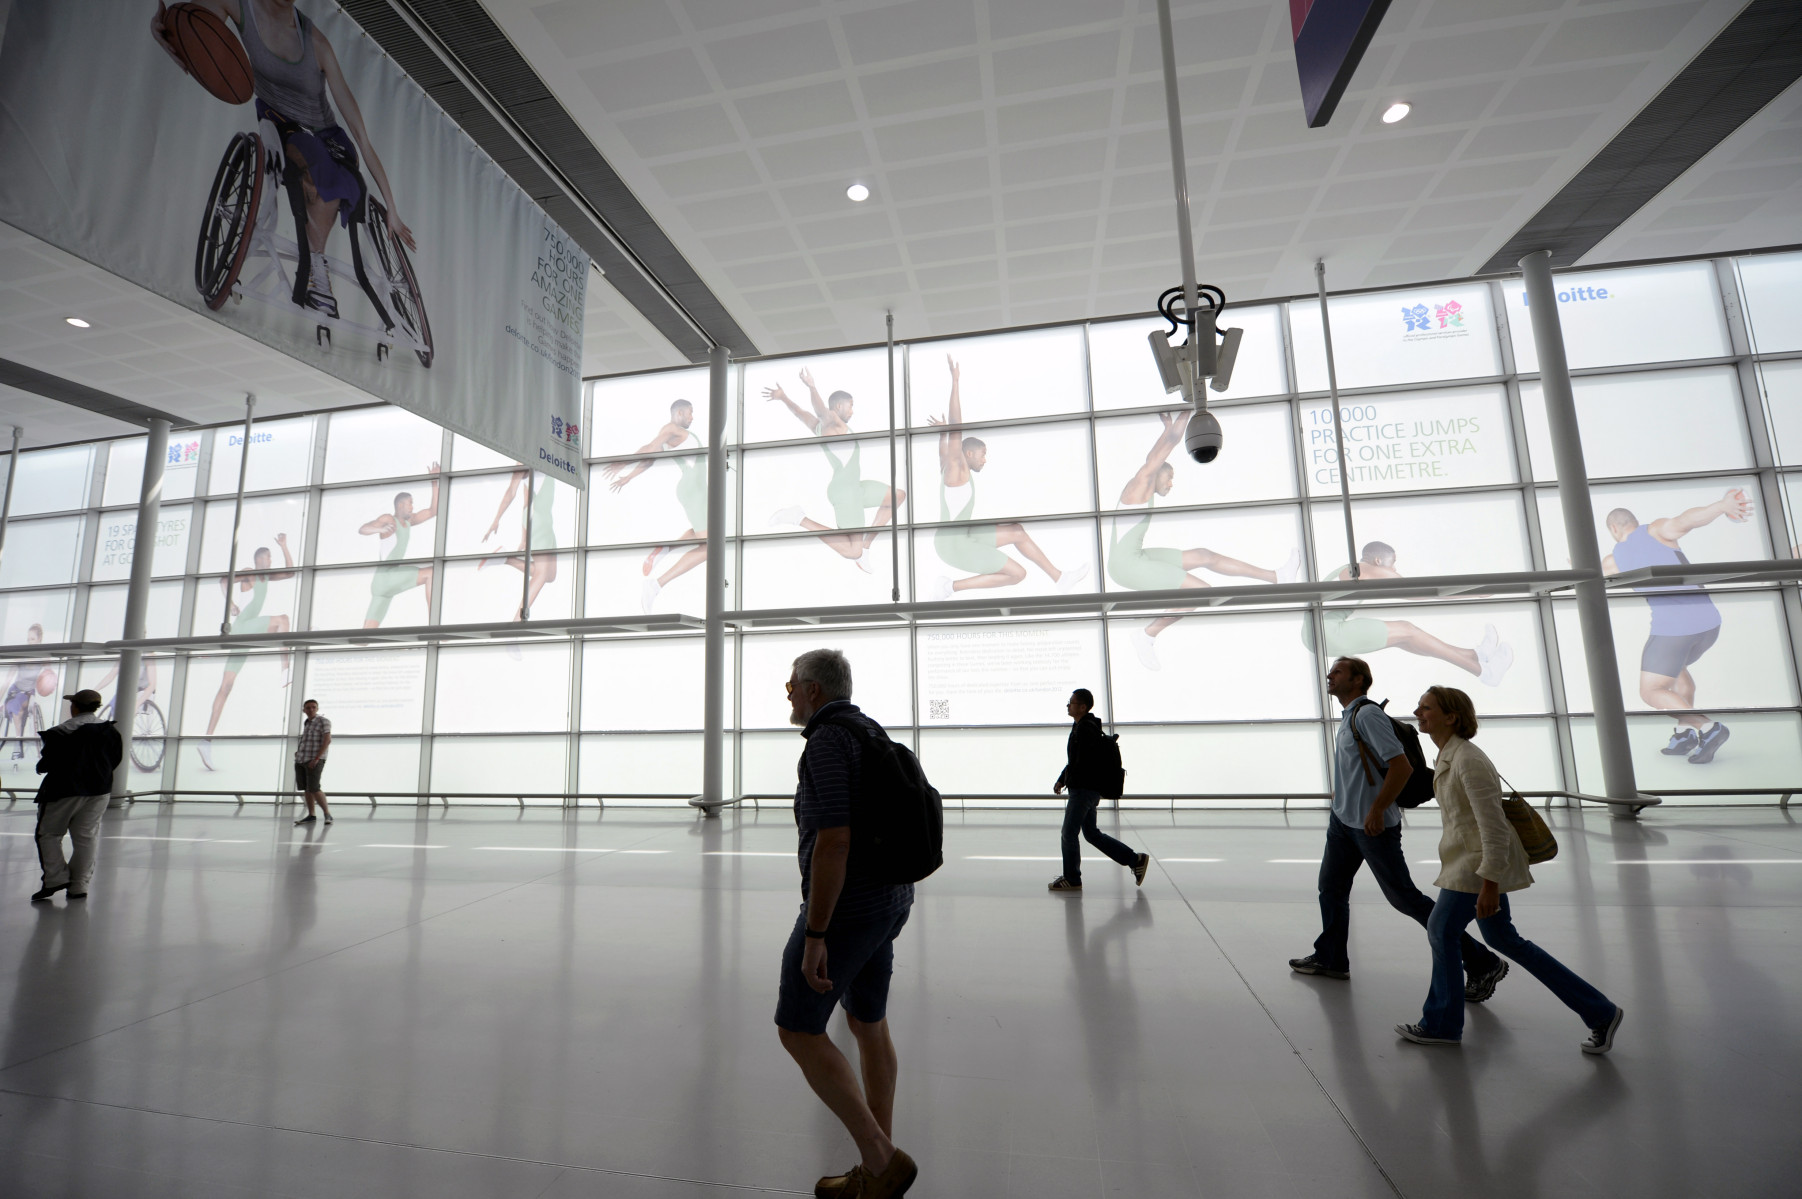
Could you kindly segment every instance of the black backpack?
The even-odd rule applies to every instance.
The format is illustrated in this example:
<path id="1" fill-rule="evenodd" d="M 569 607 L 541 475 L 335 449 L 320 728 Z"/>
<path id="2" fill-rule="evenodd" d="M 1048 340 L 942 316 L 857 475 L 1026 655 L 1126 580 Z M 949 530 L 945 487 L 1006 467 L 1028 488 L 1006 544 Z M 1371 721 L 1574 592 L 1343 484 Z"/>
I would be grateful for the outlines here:
<path id="1" fill-rule="evenodd" d="M 1102 798 L 1116 800 L 1123 797 L 1126 773 L 1121 757 L 1118 734 L 1110 734 L 1102 736 L 1094 766 L 1099 781 L 1098 790 Z"/>
<path id="2" fill-rule="evenodd" d="M 933 874 L 943 863 L 943 811 L 940 793 L 929 783 L 913 751 L 892 741 L 879 726 L 850 714 L 828 718 L 828 722 L 853 733 L 861 747 L 859 789 L 851 805 L 851 846 L 848 875 L 863 880 L 892 885 L 917 882 Z"/>
<path id="3" fill-rule="evenodd" d="M 1386 714 L 1387 699 L 1380 704 L 1361 696 L 1362 702 L 1376 704 L 1389 722 L 1413 771 L 1394 802 L 1401 808 L 1417 808 L 1434 797 L 1432 771 L 1426 762 L 1418 732 L 1415 727 Z M 1372 766 L 1373 754 L 1361 739 L 1355 717 L 1349 723 L 1368 782 L 1374 784 L 1379 774 L 1386 774 L 1387 762 L 1379 762 L 1374 773 Z M 1359 705 L 1354 700 L 1353 711 Z"/>

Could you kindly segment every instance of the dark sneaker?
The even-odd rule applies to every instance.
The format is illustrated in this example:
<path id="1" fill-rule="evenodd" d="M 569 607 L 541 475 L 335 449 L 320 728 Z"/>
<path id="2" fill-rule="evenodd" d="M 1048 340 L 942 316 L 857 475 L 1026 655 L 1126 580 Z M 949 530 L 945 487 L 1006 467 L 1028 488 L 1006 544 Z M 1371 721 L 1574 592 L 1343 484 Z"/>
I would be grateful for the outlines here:
<path id="1" fill-rule="evenodd" d="M 1080 881 L 1073 882 L 1062 876 L 1060 876 L 1048 885 L 1048 891 L 1056 893 L 1079 893 L 1083 890 Z"/>
<path id="2" fill-rule="evenodd" d="M 1686 756 L 1697 749 L 1699 737 L 1697 730 L 1689 727 L 1684 727 L 1673 733 L 1668 743 L 1660 752 L 1665 755 L 1676 756 Z"/>
<path id="3" fill-rule="evenodd" d="M 816 1183 L 814 1190 L 815 1199 L 853 1199 L 864 1194 L 864 1183 L 869 1177 L 858 1163 L 841 1175 L 821 1177 Z"/>
<path id="4" fill-rule="evenodd" d="M 88 891 L 74 891 L 72 890 L 67 893 L 67 898 L 72 900 L 79 899 L 85 899 L 88 895 Z"/>
<path id="5" fill-rule="evenodd" d="M 1133 865 L 1132 869 L 1136 884 L 1141 887 L 1148 872 L 1151 859 L 1149 853 L 1140 853 Z"/>
<path id="6" fill-rule="evenodd" d="M 1696 749 L 1688 755 L 1687 761 L 1692 764 L 1705 764 L 1711 762 L 1719 748 L 1731 736 L 1727 726 L 1717 721 L 1714 726 L 1699 736 Z"/>
<path id="7" fill-rule="evenodd" d="M 862 1190 L 855 1193 L 866 1199 L 893 1199 L 906 1193 L 917 1178 L 918 1170 L 916 1163 L 906 1152 L 896 1148 L 887 1167 L 878 1175 L 872 1175 L 865 1171 Z"/>
<path id="8" fill-rule="evenodd" d="M 1593 1055 L 1601 1055 L 1610 1052 L 1615 1036 L 1624 1016 L 1624 1009 L 1618 1006 L 1608 1024 L 1591 1030 L 1590 1035 L 1580 1046 L 1583 1053 Z"/>
<path id="9" fill-rule="evenodd" d="M 1416 1044 L 1431 1046 L 1456 1046 L 1461 1042 L 1457 1039 L 1434 1036 L 1427 1032 L 1419 1024 L 1398 1024 L 1395 1028 L 1395 1032 L 1404 1039 Z"/>
<path id="10" fill-rule="evenodd" d="M 1349 980 L 1349 970 L 1339 970 L 1328 967 L 1321 963 L 1314 954 L 1305 957 L 1289 960 L 1289 966 L 1294 972 L 1340 980 Z"/>
<path id="11" fill-rule="evenodd" d="M 1508 973 L 1510 968 L 1508 962 L 1498 959 L 1495 968 L 1484 973 L 1468 977 L 1465 989 L 1465 1002 L 1470 1003 L 1482 1003 L 1492 997 L 1497 985 Z"/>
<path id="12" fill-rule="evenodd" d="M 312 257 L 304 306 L 329 317 L 337 318 L 340 312 L 331 288 L 329 268 L 324 255 L 315 253 Z"/>
<path id="13" fill-rule="evenodd" d="M 315 822 L 317 818 L 313 815 L 309 815 L 294 821 L 295 826 L 299 826 Z"/>
<path id="14" fill-rule="evenodd" d="M 47 901 L 57 893 L 67 889 L 67 883 L 53 886 L 45 886 L 30 897 L 33 903 Z"/>

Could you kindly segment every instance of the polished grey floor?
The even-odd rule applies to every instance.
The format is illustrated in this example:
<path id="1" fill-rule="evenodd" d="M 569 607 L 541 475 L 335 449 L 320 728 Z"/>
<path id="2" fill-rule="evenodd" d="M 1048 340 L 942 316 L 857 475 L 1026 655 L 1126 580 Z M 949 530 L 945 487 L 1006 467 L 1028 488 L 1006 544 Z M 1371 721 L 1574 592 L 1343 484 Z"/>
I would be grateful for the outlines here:
<path id="1" fill-rule="evenodd" d="M 335 827 L 298 830 L 271 807 L 140 806 L 110 815 L 91 899 L 36 905 L 31 804 L 0 809 L 1 1195 L 621 1198 L 809 1193 L 815 1176 L 853 1161 L 851 1147 L 778 1046 L 771 1023 L 776 958 L 798 903 L 792 821 L 780 810 L 700 822 L 677 812 L 342 809 Z M 1057 832 L 1050 811 L 953 815 L 944 870 L 926 884 L 900 945 L 890 1013 L 903 1061 L 896 1134 L 923 1167 L 915 1196 L 1767 1196 L 1799 1193 L 1802 1089 L 1802 828 L 1776 808 L 1663 811 L 1626 823 L 1597 812 L 1553 814 L 1563 851 L 1515 906 L 1516 924 L 1628 1009 L 1614 1056 L 1581 1056 L 1579 1022 L 1519 969 L 1470 1020 L 1462 1048 L 1431 1050 L 1397 1042 L 1391 1026 L 1416 1017 L 1428 983 L 1425 937 L 1359 879 L 1350 984 L 1293 976 L 1284 959 L 1306 952 L 1319 924 L 1313 890 L 1323 813 L 1123 813 L 1115 830 L 1160 858 L 1141 892 L 1111 863 L 1092 861 L 1081 899 L 1047 896 Z M 1431 858 L 1438 829 L 1429 815 L 1405 834 L 1410 860 Z"/>

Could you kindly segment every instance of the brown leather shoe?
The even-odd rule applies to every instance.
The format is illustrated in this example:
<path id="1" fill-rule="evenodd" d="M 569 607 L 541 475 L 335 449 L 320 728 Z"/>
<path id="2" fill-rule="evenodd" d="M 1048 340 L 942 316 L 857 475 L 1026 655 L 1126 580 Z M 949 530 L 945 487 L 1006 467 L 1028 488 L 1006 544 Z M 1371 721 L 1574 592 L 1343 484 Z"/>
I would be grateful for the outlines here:
<path id="1" fill-rule="evenodd" d="M 857 1199 L 866 1194 L 864 1186 L 869 1177 L 860 1164 L 852 1167 L 842 1175 L 821 1177 L 816 1183 L 814 1194 L 817 1199 Z"/>
<path id="2" fill-rule="evenodd" d="M 889 1163 L 879 1177 L 864 1173 L 863 1189 L 860 1193 L 862 1199 L 892 1199 L 905 1194 L 918 1176 L 918 1168 L 913 1159 L 897 1147 Z"/>

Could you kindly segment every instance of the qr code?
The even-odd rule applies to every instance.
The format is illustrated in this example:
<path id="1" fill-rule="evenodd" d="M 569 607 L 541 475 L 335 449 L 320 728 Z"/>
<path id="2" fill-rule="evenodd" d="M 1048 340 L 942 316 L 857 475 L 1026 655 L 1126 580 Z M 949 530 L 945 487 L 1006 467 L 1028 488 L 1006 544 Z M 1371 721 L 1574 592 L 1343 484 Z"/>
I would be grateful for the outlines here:
<path id="1" fill-rule="evenodd" d="M 929 709 L 930 719 L 937 720 L 950 720 L 950 705 L 948 699 L 936 699 L 929 701 Z"/>

